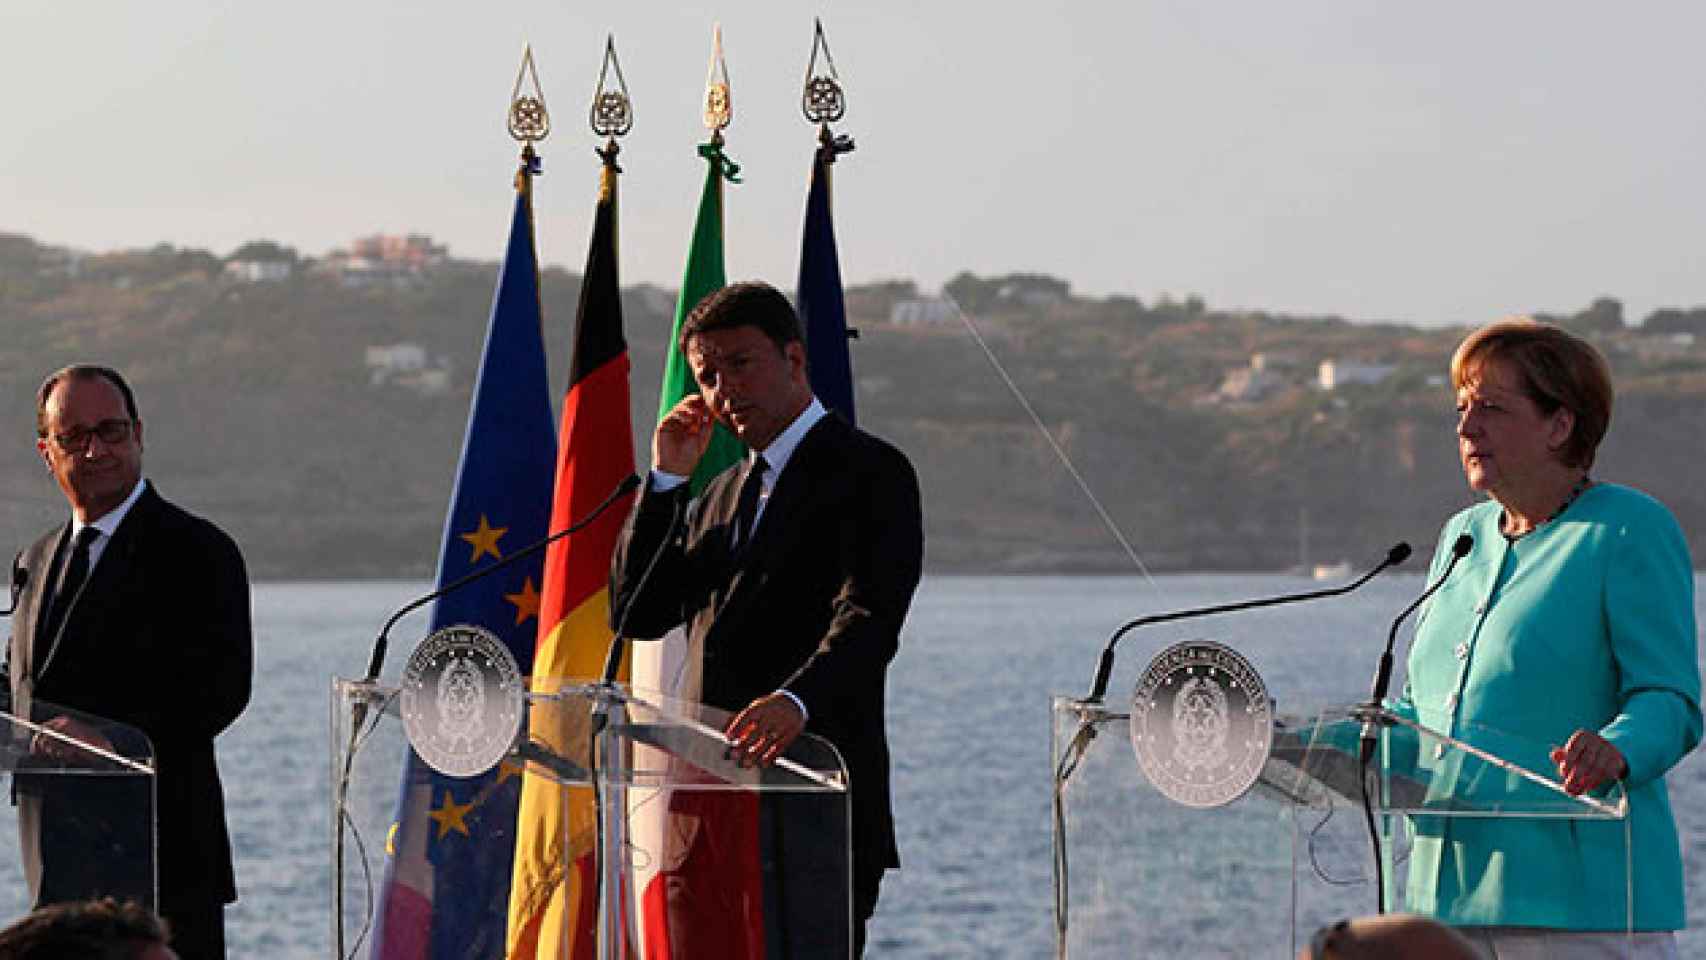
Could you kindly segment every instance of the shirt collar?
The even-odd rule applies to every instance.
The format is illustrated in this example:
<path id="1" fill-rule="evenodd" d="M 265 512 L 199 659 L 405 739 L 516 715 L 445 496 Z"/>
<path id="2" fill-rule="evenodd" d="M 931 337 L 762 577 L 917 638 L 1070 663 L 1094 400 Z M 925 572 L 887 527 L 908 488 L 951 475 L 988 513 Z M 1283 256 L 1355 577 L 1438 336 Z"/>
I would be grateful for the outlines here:
<path id="1" fill-rule="evenodd" d="M 763 456 L 769 467 L 765 479 L 768 485 L 780 474 L 804 437 L 814 425 L 828 413 L 814 395 L 807 407 L 796 417 L 794 421 L 777 436 L 767 448 L 756 452 Z"/>
<path id="2" fill-rule="evenodd" d="M 93 527 L 99 531 L 103 537 L 109 538 L 113 536 L 121 523 L 139 499 L 147 484 L 146 479 L 139 479 L 126 499 L 118 506 L 90 523 L 81 523 L 73 515 L 70 533 L 73 539 L 86 527 Z"/>

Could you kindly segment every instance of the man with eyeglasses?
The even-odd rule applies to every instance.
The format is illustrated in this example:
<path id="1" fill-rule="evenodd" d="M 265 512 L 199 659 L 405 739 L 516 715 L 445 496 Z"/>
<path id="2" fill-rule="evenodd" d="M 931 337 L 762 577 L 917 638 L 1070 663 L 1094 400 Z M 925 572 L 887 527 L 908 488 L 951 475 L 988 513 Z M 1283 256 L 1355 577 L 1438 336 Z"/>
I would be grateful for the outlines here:
<path id="1" fill-rule="evenodd" d="M 15 609 L 0 693 L 0 708 L 100 750 L 118 748 L 98 724 L 54 709 L 62 707 L 135 727 L 149 736 L 155 765 L 159 911 L 170 923 L 173 949 L 183 958 L 224 957 L 223 907 L 237 898 L 213 739 L 241 714 L 250 697 L 252 658 L 249 589 L 243 558 L 234 542 L 218 528 L 164 500 L 142 475 L 143 426 L 130 385 L 112 368 L 76 364 L 51 374 L 37 391 L 37 450 L 70 506 L 71 517 L 19 554 L 12 569 Z M 34 795 L 22 784 L 17 791 L 25 868 L 37 905 L 99 895 L 104 865 L 63 821 L 50 793 Z M 39 735 L 32 749 L 49 757 L 67 742 Z"/>

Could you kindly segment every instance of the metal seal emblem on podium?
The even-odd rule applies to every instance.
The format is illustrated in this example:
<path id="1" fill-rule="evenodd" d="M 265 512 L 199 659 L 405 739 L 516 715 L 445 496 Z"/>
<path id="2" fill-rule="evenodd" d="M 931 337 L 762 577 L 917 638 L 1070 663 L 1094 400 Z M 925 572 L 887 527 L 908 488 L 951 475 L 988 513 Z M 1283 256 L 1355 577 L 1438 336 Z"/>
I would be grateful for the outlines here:
<path id="1" fill-rule="evenodd" d="M 480 627 L 460 623 L 435 631 L 417 646 L 403 672 L 400 687 L 400 710 L 408 740 L 424 762 L 446 776 L 467 777 L 482 773 L 497 764 L 514 745 L 522 723 L 525 695 L 518 665 L 513 655 L 493 633 Z"/>
<path id="2" fill-rule="evenodd" d="M 1248 661 L 1231 648 L 1213 641 L 1188 641 L 1166 648 L 1151 661 L 1134 690 L 1130 727 L 1132 742 L 1141 771 L 1163 796 L 1187 807 L 1203 808 L 1227 805 L 1242 796 L 1255 783 L 1268 758 L 1273 736 L 1272 703 L 1262 679 Z"/>

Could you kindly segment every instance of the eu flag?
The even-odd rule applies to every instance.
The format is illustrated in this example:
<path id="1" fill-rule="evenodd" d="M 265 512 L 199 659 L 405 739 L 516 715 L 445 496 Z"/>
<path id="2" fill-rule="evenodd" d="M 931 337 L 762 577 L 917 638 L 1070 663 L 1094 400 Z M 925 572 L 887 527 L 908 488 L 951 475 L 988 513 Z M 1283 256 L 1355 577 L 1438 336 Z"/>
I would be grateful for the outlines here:
<path id="1" fill-rule="evenodd" d="M 544 348 L 531 199 L 532 157 L 520 171 L 508 247 L 498 282 L 439 557 L 437 581 L 440 586 L 497 561 L 546 535 L 550 516 L 556 444 Z M 405 771 L 372 957 L 386 960 L 503 956 L 521 771 L 506 765 L 472 778 L 446 777 L 431 770 L 411 751 Z M 537 629 L 542 558 L 528 558 L 437 600 L 431 620 L 432 630 L 454 624 L 475 624 L 492 631 L 510 648 L 525 675 L 531 670 Z"/>

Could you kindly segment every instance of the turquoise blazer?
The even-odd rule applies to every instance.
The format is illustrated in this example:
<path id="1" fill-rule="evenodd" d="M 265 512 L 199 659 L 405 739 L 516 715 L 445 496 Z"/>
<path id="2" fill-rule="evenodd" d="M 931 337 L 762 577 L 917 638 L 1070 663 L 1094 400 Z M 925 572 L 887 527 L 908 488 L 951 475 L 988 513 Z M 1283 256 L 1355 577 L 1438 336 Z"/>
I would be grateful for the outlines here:
<path id="1" fill-rule="evenodd" d="M 1602 483 L 1588 489 L 1558 518 L 1511 544 L 1500 533 L 1501 506 L 1491 501 L 1466 509 L 1446 522 L 1429 578 L 1443 573 L 1453 541 L 1467 531 L 1475 546 L 1423 611 L 1408 658 L 1408 678 L 1398 706 L 1424 725 L 1473 742 L 1481 725 L 1548 746 L 1561 746 L 1577 728 L 1598 731 L 1626 757 L 1636 930 L 1674 930 L 1686 926 L 1681 852 L 1663 775 L 1700 741 L 1702 729 L 1692 566 L 1683 534 L 1666 507 L 1635 489 Z M 1626 927 L 1625 824 L 1618 821 L 1419 819 L 1409 873 L 1410 908 L 1457 926 L 1509 925 L 1617 931 Z M 1523 765 L 1555 776 L 1555 765 L 1544 756 L 1518 758 Z"/>

